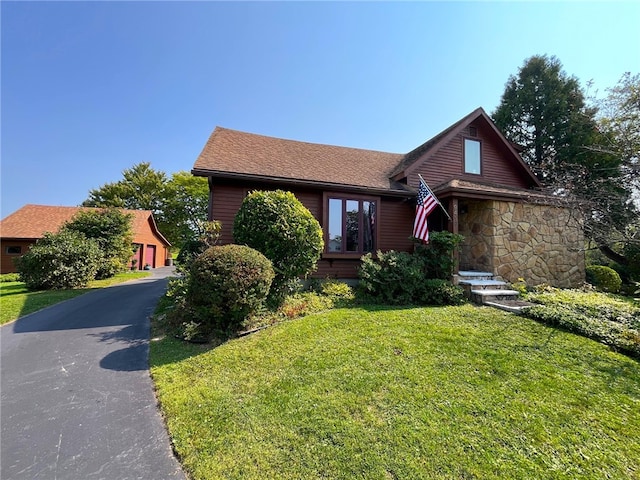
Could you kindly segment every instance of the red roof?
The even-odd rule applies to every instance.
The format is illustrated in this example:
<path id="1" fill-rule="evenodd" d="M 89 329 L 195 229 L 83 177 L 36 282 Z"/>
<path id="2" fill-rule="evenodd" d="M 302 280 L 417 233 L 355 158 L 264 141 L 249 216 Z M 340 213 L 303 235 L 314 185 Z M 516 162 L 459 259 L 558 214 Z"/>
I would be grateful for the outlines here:
<path id="1" fill-rule="evenodd" d="M 45 232 L 56 233 L 64 223 L 72 219 L 75 214 L 82 210 L 96 210 L 88 207 L 49 206 L 28 204 L 0 221 L 0 237 L 5 238 L 28 239 L 37 239 L 42 237 Z M 124 213 L 133 214 L 132 229 L 135 234 L 144 230 L 145 226 L 149 225 L 158 238 L 168 246 L 171 245 L 158 230 L 151 210 L 134 210 L 122 209 Z"/>

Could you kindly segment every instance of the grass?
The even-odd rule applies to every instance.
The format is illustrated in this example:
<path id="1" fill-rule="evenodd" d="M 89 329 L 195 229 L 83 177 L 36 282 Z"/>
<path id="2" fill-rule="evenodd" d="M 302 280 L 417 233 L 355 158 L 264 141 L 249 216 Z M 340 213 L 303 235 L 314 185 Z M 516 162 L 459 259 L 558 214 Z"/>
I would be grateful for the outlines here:
<path id="1" fill-rule="evenodd" d="M 395 309 L 371 307 L 334 310 L 275 325 L 258 333 L 224 343 L 216 348 L 185 344 L 171 337 L 156 338 L 151 347 L 151 370 L 172 440 L 187 472 L 195 479 L 298 479 L 302 478 L 359 479 L 499 479 L 640 478 L 640 369 L 637 360 L 615 353 L 597 342 L 523 318 L 490 309 L 467 305 L 458 307 Z"/>
<path id="2" fill-rule="evenodd" d="M 130 280 L 149 276 L 150 272 L 125 272 L 104 280 L 94 280 L 85 288 L 62 290 L 28 291 L 23 282 L 0 282 L 0 324 L 4 324 L 15 320 L 20 317 L 39 310 L 46 307 L 78 296 L 95 289 L 102 288 Z"/>

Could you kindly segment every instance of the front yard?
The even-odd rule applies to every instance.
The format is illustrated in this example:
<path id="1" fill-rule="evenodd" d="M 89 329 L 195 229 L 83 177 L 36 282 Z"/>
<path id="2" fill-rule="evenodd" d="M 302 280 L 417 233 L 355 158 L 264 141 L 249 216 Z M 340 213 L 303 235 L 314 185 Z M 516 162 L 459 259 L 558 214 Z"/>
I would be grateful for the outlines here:
<path id="1" fill-rule="evenodd" d="M 151 369 L 170 434 L 186 470 L 195 479 L 290 479 L 313 478 L 421 479 L 480 478 L 485 479 L 640 478 L 640 370 L 637 360 L 620 354 L 595 341 L 540 324 L 532 320 L 486 308 L 465 305 L 460 307 L 410 308 L 357 307 L 332 310 L 283 323 L 215 347 L 186 344 L 171 337 L 158 337 L 151 342 Z"/>

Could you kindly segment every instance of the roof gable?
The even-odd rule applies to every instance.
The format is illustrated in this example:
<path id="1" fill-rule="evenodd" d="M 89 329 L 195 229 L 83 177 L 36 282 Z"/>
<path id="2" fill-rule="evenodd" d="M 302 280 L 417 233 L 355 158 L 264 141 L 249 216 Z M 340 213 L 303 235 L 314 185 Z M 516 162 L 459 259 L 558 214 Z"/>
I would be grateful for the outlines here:
<path id="1" fill-rule="evenodd" d="M 50 206 L 27 204 L 0 221 L 0 237 L 5 238 L 37 239 L 42 237 L 45 232 L 56 233 L 64 223 L 72 219 L 74 215 L 83 210 L 99 210 L 89 207 Z M 148 226 L 158 238 L 168 246 L 171 245 L 159 231 L 150 210 L 134 210 L 122 209 L 123 213 L 132 214 L 132 229 L 134 233 L 141 232 Z"/>
<path id="2" fill-rule="evenodd" d="M 491 133 L 493 143 L 505 152 L 506 162 L 511 169 L 515 169 L 531 187 L 541 187 L 540 182 L 532 171 L 517 152 L 512 143 L 507 140 L 482 108 L 478 108 L 434 137 L 405 155 L 402 161 L 392 174 L 392 179 L 397 180 L 407 178 L 444 147 L 448 145 L 453 139 L 464 132 L 472 123 L 481 124 Z M 448 178 L 442 180 L 447 182 Z"/>

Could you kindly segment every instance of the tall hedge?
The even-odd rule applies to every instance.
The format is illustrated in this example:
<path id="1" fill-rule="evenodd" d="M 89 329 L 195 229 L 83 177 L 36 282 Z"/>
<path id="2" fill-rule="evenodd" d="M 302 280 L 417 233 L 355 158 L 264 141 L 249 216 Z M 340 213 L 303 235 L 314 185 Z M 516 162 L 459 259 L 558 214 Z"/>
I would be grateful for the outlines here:
<path id="1" fill-rule="evenodd" d="M 245 198 L 234 220 L 233 233 L 235 242 L 256 249 L 270 259 L 274 267 L 275 275 L 270 294 L 270 302 L 275 305 L 282 300 L 291 281 L 301 276 L 305 276 L 315 270 L 324 246 L 321 226 L 306 207 L 291 193 L 291 192 L 277 191 L 253 191 Z"/>

